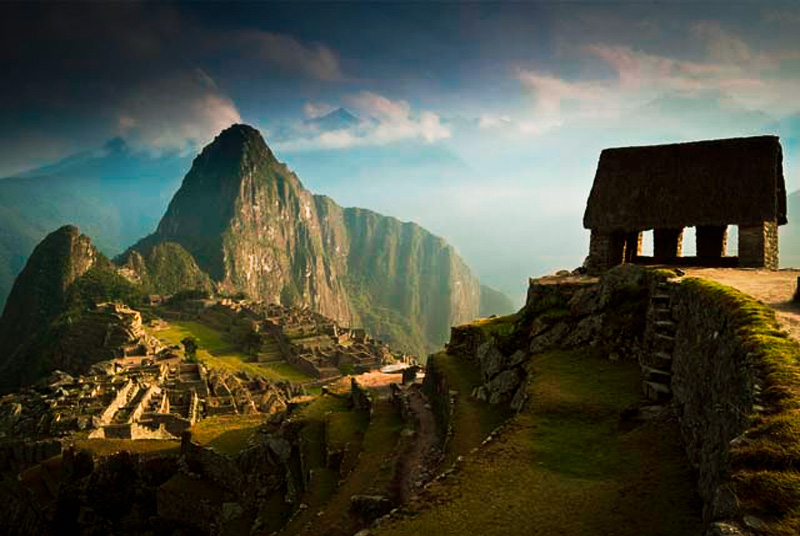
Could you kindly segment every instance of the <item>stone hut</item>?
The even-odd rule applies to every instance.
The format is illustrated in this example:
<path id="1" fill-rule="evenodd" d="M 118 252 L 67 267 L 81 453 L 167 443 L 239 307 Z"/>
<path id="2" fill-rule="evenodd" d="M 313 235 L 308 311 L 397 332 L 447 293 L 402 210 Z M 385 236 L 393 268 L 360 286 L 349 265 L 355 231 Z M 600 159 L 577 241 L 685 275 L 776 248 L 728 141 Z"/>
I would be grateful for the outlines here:
<path id="1" fill-rule="evenodd" d="M 602 151 L 583 221 L 584 227 L 591 230 L 590 248 L 586 266 L 589 273 L 598 273 L 624 262 L 750 267 L 776 270 L 778 266 L 778 226 L 786 223 L 786 197 L 782 161 L 782 150 L 778 136 L 760 136 L 663 145 L 606 149 Z M 696 227 L 696 257 L 682 257 L 682 239 L 684 227 Z M 738 225 L 738 257 L 725 257 L 728 225 Z M 642 232 L 653 229 L 653 257 L 642 257 Z"/>

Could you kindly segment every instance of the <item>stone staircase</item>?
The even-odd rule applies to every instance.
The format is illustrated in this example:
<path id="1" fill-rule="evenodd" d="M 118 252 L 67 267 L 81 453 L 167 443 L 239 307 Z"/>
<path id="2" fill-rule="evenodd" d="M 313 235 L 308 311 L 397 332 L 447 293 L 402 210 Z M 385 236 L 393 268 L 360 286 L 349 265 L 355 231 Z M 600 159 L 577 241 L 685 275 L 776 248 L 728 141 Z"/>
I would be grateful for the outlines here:
<path id="1" fill-rule="evenodd" d="M 668 282 L 661 282 L 651 296 L 648 318 L 652 326 L 652 336 L 649 354 L 642 359 L 641 365 L 643 376 L 642 386 L 644 395 L 648 400 L 658 403 L 665 403 L 672 398 L 671 379 L 672 360 L 675 342 L 676 323 L 672 320 L 671 301 Z"/>

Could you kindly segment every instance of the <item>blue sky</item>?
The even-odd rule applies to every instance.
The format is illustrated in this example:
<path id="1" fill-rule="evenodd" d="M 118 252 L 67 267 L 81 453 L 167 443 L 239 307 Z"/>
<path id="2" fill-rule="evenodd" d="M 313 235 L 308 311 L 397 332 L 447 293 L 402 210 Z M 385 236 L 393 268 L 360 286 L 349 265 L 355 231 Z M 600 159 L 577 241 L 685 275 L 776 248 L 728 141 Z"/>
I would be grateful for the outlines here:
<path id="1" fill-rule="evenodd" d="M 788 190 L 800 189 L 800 31 L 799 2 L 562 3 L 201 3 L 187 4 L 60 5 L 4 4 L 0 25 L 0 65 L 5 76 L 0 92 L 0 175 L 10 175 L 79 151 L 100 147 L 109 138 L 120 135 L 140 151 L 154 156 L 171 151 L 192 152 L 233 121 L 258 126 L 279 158 L 287 162 L 313 191 L 330 195 L 344 205 L 363 206 L 421 224 L 452 242 L 485 282 L 520 296 L 528 277 L 581 264 L 588 240 L 580 221 L 600 150 L 606 147 L 771 133 L 783 136 Z M 315 119 L 342 106 L 356 121 L 322 127 Z"/>

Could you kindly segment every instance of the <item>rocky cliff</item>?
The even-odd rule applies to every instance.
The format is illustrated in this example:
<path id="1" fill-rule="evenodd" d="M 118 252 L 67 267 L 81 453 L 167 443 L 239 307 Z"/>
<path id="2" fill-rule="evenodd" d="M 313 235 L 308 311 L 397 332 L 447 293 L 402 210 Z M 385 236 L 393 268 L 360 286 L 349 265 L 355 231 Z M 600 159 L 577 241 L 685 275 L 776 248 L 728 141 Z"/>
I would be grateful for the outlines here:
<path id="1" fill-rule="evenodd" d="M 478 316 L 481 292 L 478 281 L 448 243 L 417 226 L 361 209 L 344 209 L 327 197 L 313 195 L 305 189 L 296 175 L 276 159 L 257 130 L 245 125 L 234 125 L 223 132 L 198 155 L 155 232 L 138 243 L 122 257 L 133 269 L 132 254 L 141 253 L 149 270 L 148 256 L 156 245 L 171 241 L 185 249 L 222 292 L 243 292 L 254 299 L 308 307 L 348 325 L 362 325 L 375 334 L 421 354 L 445 342 L 450 326 Z"/>

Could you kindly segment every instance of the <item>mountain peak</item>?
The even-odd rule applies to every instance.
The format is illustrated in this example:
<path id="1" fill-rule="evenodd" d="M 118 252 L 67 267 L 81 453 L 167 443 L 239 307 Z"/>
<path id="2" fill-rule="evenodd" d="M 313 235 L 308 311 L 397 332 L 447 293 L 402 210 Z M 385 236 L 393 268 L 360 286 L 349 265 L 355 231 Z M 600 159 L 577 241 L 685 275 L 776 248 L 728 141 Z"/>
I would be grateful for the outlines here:
<path id="1" fill-rule="evenodd" d="M 325 131 L 338 130 L 349 128 L 359 123 L 360 119 L 345 108 L 340 107 L 324 115 L 307 120 L 306 123 L 316 126 Z"/>
<path id="2" fill-rule="evenodd" d="M 19 333 L 29 334 L 39 329 L 52 319 L 59 311 L 64 301 L 67 288 L 98 261 L 99 254 L 88 237 L 81 234 L 79 228 L 73 225 L 65 225 L 47 235 L 36 247 L 30 256 L 24 268 L 17 278 L 7 300 L 3 314 L 0 318 L 0 350 L 8 357 L 20 343 Z"/>
<path id="3" fill-rule="evenodd" d="M 223 162 L 231 164 L 242 164 L 246 162 L 254 163 L 260 160 L 265 160 L 271 163 L 277 163 L 277 160 L 259 131 L 250 125 L 242 124 L 234 124 L 219 133 L 210 144 L 204 147 L 198 159 L 211 161 L 217 164 Z"/>

